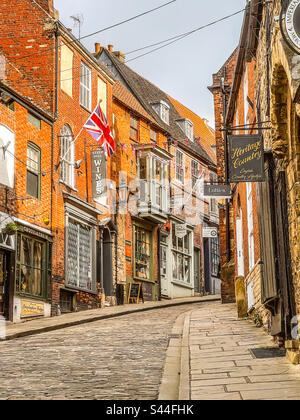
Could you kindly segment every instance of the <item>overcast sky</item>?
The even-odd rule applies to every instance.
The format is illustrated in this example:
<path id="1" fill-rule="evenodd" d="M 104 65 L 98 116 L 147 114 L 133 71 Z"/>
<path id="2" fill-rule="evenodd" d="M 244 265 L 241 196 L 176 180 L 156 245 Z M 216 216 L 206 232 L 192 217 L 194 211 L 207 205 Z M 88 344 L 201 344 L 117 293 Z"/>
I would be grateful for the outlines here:
<path id="1" fill-rule="evenodd" d="M 207 118 L 214 127 L 214 117 L 212 96 L 206 87 L 212 84 L 212 74 L 217 72 L 233 51 L 238 44 L 243 16 L 242 13 L 236 16 L 194 34 L 169 46 L 128 64 L 137 72 L 198 114 L 203 118 Z M 131 22 L 86 39 L 81 42 L 93 52 L 95 42 L 100 42 L 103 47 L 113 43 L 115 49 L 125 53 L 144 46 L 158 42 L 189 31 L 242 9 L 247 4 L 245 0 L 178 0 L 168 6 Z M 73 22 L 70 16 L 79 14 L 83 16 L 84 20 L 81 30 L 82 36 L 114 24 L 167 2 L 167 0 L 54 0 L 55 6 L 60 12 L 60 20 L 68 27 L 73 27 Z M 78 37 L 78 28 L 74 27 L 73 32 Z M 129 59 L 142 53 L 137 53 L 126 57 Z"/>

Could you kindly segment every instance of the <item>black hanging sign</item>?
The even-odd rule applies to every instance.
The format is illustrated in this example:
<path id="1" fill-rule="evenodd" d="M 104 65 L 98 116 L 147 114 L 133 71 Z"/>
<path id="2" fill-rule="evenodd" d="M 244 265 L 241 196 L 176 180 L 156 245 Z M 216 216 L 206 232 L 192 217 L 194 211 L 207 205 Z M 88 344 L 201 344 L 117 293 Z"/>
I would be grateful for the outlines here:
<path id="1" fill-rule="evenodd" d="M 245 182 L 265 182 L 264 161 L 264 154 L 263 137 L 260 135 L 233 135 L 229 137 L 229 173 L 230 183 Z"/>

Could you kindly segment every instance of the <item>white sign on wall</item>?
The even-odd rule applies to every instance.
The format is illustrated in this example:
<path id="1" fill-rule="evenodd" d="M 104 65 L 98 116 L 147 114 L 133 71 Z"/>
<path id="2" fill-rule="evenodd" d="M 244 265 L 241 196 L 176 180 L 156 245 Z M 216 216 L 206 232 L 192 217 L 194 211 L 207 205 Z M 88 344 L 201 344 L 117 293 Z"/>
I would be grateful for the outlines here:
<path id="1" fill-rule="evenodd" d="M 203 238 L 217 238 L 218 236 L 218 229 L 214 227 L 204 227 L 203 230 Z"/>
<path id="2" fill-rule="evenodd" d="M 184 238 L 187 234 L 187 225 L 185 224 L 176 224 L 176 233 L 175 231 L 176 237 L 183 239 L 181 238 Z"/>

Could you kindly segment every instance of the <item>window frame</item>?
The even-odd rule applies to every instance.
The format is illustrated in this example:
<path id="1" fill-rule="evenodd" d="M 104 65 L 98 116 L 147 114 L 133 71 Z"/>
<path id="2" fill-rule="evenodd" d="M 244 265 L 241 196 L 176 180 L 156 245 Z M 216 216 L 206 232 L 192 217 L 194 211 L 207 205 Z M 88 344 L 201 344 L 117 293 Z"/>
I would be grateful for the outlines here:
<path id="1" fill-rule="evenodd" d="M 175 176 L 176 180 L 182 184 L 184 184 L 184 153 L 179 150 L 176 150 L 176 158 L 175 156 L 176 162 L 176 172 Z M 180 163 L 178 160 L 179 156 L 180 158 Z"/>
<path id="2" fill-rule="evenodd" d="M 130 118 L 130 139 L 134 141 L 139 141 L 139 130 L 140 126 L 139 121 L 138 119 L 131 115 Z M 136 124 L 136 128 L 133 124 L 134 121 Z M 132 135 L 134 131 L 135 135 L 135 136 Z"/>
<path id="3" fill-rule="evenodd" d="M 60 181 L 66 185 L 73 189 L 75 188 L 75 173 L 74 169 L 75 159 L 75 152 L 74 137 L 71 128 L 68 124 L 65 124 L 60 132 L 61 136 L 60 137 L 60 156 L 61 160 L 60 171 Z M 66 180 L 64 177 L 64 172 L 70 171 Z M 71 160 L 67 159 L 66 153 L 68 155 L 70 152 L 70 159 Z"/>
<path id="4" fill-rule="evenodd" d="M 27 195 L 28 195 L 35 198 L 39 200 L 41 200 L 41 150 L 39 146 L 38 146 L 34 143 L 30 141 L 28 141 L 27 146 L 27 154 L 26 175 L 26 191 Z M 29 188 L 28 187 L 28 182 L 29 178 L 28 177 L 28 173 L 35 175 L 37 178 L 37 196 L 33 195 L 28 192 Z M 28 157 L 28 153 L 29 149 L 33 150 L 33 151 L 38 153 L 38 162 L 33 162 L 37 163 L 38 167 L 38 169 L 36 173 L 33 169 L 28 167 L 28 159 L 32 161 L 33 161 L 32 159 Z"/>
<path id="5" fill-rule="evenodd" d="M 134 256 L 133 267 L 133 275 L 135 280 L 154 283 L 155 281 L 153 278 L 153 234 L 152 230 L 138 224 L 134 224 L 133 235 L 133 241 L 134 247 L 133 249 L 134 253 L 133 258 Z M 137 273 L 137 265 L 144 265 L 140 263 L 143 261 L 141 259 L 139 264 L 138 262 L 137 264 L 137 241 L 137 234 L 139 230 L 141 234 L 142 233 L 145 233 L 149 238 L 149 242 L 144 242 L 149 248 L 149 255 L 145 254 L 142 254 L 147 257 L 148 261 L 148 273 L 149 277 L 147 278 L 143 278 L 138 276 Z M 142 242 L 144 241 L 140 241 L 138 242 Z"/>
<path id="6" fill-rule="evenodd" d="M 91 112 L 92 104 L 92 69 L 82 61 L 81 60 L 80 71 L 80 89 L 79 102 L 81 106 L 90 112 Z M 85 84 L 83 80 L 83 79 L 88 78 L 85 80 L 88 80 L 88 84 Z M 84 69 L 85 73 L 83 75 L 82 73 Z"/>
<path id="7" fill-rule="evenodd" d="M 183 284 L 188 286 L 193 287 L 193 253 L 194 249 L 193 244 L 193 232 L 191 229 L 187 229 L 187 235 L 182 239 L 176 236 L 176 223 L 172 221 L 171 226 L 171 241 L 172 263 L 172 272 L 173 282 Z M 187 259 L 189 262 L 189 281 L 185 280 L 184 264 Z M 180 278 L 179 268 L 180 266 L 180 261 L 182 261 L 182 278 Z M 185 247 L 186 241 L 186 237 L 188 241 L 188 249 Z M 180 250 L 179 242 L 183 243 Z M 176 267 L 177 272 L 175 275 L 174 269 Z M 173 243 L 175 238 L 175 244 Z"/>
<path id="8" fill-rule="evenodd" d="M 192 184 L 191 182 L 192 189 L 193 191 L 199 179 L 198 174 L 200 171 L 200 163 L 197 161 L 193 159 L 191 161 L 191 176 Z M 196 170 L 196 174 L 195 175 L 195 170 Z M 196 165 L 196 169 L 195 168 Z M 193 172 L 194 170 L 194 174 Z"/>
<path id="9" fill-rule="evenodd" d="M 22 232 L 18 232 L 17 236 L 16 245 L 16 254 L 15 269 L 16 273 L 15 278 L 15 282 L 16 294 L 19 296 L 38 298 L 39 300 L 48 301 L 51 299 L 51 284 L 52 262 L 52 244 L 48 241 L 40 238 L 36 238 L 28 234 Z M 33 248 L 35 242 L 40 243 L 42 247 L 41 258 L 41 294 L 39 295 L 31 293 L 27 293 L 21 290 L 20 291 L 21 283 L 20 279 L 21 273 L 21 267 L 24 266 L 31 269 L 30 276 L 38 268 L 33 265 Z M 21 264 L 21 244 L 22 238 L 26 238 L 31 242 L 31 246 L 30 265 L 25 264 Z"/>

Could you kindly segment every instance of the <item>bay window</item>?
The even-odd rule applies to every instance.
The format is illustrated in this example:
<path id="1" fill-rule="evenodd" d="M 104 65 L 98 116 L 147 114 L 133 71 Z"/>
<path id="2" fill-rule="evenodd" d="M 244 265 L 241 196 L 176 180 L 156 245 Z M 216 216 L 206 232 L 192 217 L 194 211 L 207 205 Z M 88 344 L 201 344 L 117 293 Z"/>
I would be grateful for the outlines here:
<path id="1" fill-rule="evenodd" d="M 144 153 L 137 159 L 138 163 L 138 174 L 140 183 L 139 194 L 139 211 L 143 213 L 149 211 L 153 213 L 166 213 L 168 210 L 168 181 L 167 177 L 168 169 L 168 162 L 157 155 L 149 152 L 150 153 Z"/>

